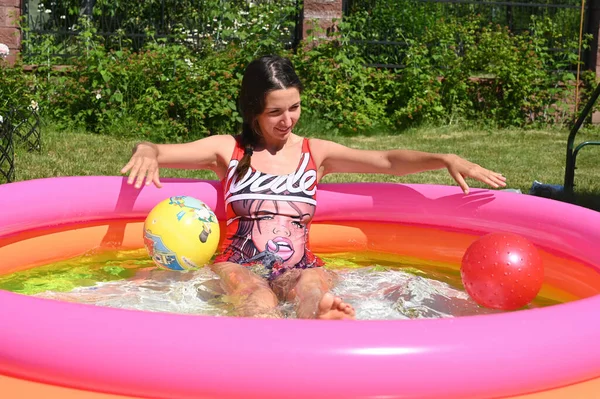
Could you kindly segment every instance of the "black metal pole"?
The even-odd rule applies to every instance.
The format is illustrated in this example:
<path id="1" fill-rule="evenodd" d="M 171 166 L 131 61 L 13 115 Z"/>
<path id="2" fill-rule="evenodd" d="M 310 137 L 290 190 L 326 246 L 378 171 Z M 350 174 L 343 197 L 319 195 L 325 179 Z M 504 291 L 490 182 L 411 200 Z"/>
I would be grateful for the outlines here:
<path id="1" fill-rule="evenodd" d="M 566 165 L 564 183 L 564 190 L 568 193 L 573 193 L 574 183 L 575 162 L 574 145 L 575 136 L 592 109 L 596 101 L 600 95 L 600 84 L 598 84 L 574 125 L 570 132 L 567 144 Z"/>

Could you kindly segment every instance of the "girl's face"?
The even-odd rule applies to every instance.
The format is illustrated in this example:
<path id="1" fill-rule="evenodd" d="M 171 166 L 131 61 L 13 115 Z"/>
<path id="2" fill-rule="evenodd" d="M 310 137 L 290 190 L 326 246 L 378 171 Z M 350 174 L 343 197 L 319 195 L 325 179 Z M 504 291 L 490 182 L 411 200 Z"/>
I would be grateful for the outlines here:
<path id="1" fill-rule="evenodd" d="M 261 207 L 253 212 L 257 220 L 254 224 L 252 232 L 252 240 L 259 252 L 268 251 L 277 255 L 283 260 L 285 266 L 292 266 L 300 262 L 304 255 L 304 251 L 306 240 L 307 224 L 312 218 L 314 211 L 314 206 L 305 203 L 295 202 L 296 210 L 286 201 L 257 201 L 254 203 Z"/>
<path id="2" fill-rule="evenodd" d="M 271 91 L 266 95 L 264 111 L 256 118 L 262 135 L 265 141 L 270 142 L 279 142 L 287 140 L 298 120 L 301 112 L 300 103 L 300 92 L 295 88 Z"/>

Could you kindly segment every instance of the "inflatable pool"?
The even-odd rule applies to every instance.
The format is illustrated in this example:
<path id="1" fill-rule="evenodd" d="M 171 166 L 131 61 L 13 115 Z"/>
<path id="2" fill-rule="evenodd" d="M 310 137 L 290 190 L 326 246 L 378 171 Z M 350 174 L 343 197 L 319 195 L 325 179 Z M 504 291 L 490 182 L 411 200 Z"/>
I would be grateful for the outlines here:
<path id="1" fill-rule="evenodd" d="M 363 250 L 396 253 L 458 265 L 467 246 L 484 233 L 507 230 L 529 238 L 541 251 L 545 265 L 544 293 L 564 303 L 558 305 L 480 316 L 435 319 L 354 321 L 283 320 L 201 316 L 127 310 L 50 300 L 0 290 L 0 390 L 3 398 L 39 397 L 44 398 L 313 398 L 593 398 L 600 392 L 600 318 L 600 252 L 595 248 L 600 239 L 600 213 L 567 204 L 514 193 L 474 190 L 466 197 L 458 187 L 367 183 L 359 184 L 322 184 L 319 188 L 319 204 L 310 240 L 316 253 Z M 188 180 L 166 180 L 162 189 L 148 187 L 138 191 L 127 185 L 122 177 L 72 177 L 28 181 L 0 186 L 0 274 L 7 274 L 80 255 L 94 248 L 142 248 L 142 220 L 157 202 L 173 195 L 189 195 L 207 202 L 222 220 L 221 193 L 217 182 Z"/>

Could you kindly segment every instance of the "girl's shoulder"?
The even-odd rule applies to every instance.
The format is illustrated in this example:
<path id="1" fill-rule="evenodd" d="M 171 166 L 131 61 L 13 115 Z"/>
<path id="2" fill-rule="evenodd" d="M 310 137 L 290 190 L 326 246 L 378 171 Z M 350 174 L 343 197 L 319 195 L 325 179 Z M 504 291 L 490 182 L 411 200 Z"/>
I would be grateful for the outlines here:
<path id="1" fill-rule="evenodd" d="M 309 150 L 310 148 L 311 156 L 314 158 L 318 165 L 326 158 L 328 153 L 330 149 L 331 144 L 335 144 L 328 140 L 313 138 L 309 138 L 307 139 Z"/>

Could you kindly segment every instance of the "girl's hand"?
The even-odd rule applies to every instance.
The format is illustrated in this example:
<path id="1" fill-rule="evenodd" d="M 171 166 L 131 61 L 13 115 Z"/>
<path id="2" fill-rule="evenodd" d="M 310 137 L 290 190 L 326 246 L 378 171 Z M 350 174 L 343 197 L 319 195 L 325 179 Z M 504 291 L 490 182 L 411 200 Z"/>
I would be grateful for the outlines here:
<path id="1" fill-rule="evenodd" d="M 463 190 L 465 194 L 469 194 L 469 187 L 464 178 L 473 178 L 489 185 L 494 188 L 505 187 L 506 185 L 506 179 L 502 174 L 485 169 L 479 165 L 466 160 L 456 155 L 448 155 L 445 160 L 445 164 L 450 174 Z"/>
<path id="2" fill-rule="evenodd" d="M 121 173 L 124 174 L 130 171 L 127 183 L 132 185 L 135 181 L 135 188 L 140 188 L 145 181 L 145 185 L 150 185 L 152 182 L 158 188 L 162 187 L 159 176 L 158 150 L 154 144 L 150 143 L 140 143 L 134 148 L 134 152 L 129 162 L 122 168 Z"/>

